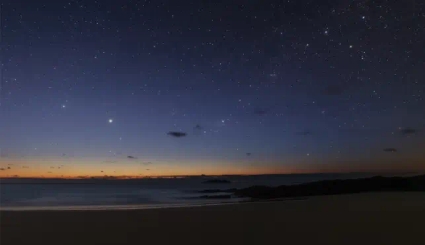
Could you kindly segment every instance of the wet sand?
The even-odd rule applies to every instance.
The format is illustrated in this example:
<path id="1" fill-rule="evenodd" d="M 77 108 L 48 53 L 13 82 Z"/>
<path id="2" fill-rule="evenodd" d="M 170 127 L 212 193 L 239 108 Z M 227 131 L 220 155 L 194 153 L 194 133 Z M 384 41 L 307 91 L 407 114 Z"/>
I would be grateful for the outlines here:
<path id="1" fill-rule="evenodd" d="M 250 203 L 215 206 L 139 210 L 59 211 L 0 211 L 0 245 L 19 244 L 74 244 L 242 244 L 307 244 L 311 245 L 322 244 L 425 244 L 425 193 L 369 193 L 349 195 L 314 197 L 302 200 Z"/>

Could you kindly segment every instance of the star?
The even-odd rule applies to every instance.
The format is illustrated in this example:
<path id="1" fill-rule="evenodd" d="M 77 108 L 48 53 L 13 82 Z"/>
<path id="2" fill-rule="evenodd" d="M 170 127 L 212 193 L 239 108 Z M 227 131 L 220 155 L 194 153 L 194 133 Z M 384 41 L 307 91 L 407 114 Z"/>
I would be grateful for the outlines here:
<path id="1" fill-rule="evenodd" d="M 365 156 L 373 162 L 385 162 L 391 157 L 403 159 L 415 152 L 415 161 L 423 161 L 420 148 L 425 124 L 423 119 L 425 91 L 422 81 L 425 71 L 421 66 L 421 40 L 425 39 L 420 17 L 424 17 L 422 9 L 400 9 L 402 1 L 387 1 L 383 4 L 372 4 L 373 1 L 362 0 L 357 3 L 329 4 L 313 0 L 307 9 L 294 5 L 293 1 L 275 1 L 242 7 L 235 1 L 226 1 L 225 8 L 233 9 L 232 18 L 225 18 L 211 6 L 188 5 L 180 9 L 178 1 L 154 5 L 156 21 L 149 21 L 151 16 L 143 13 L 141 1 L 99 1 L 93 5 L 82 5 L 84 1 L 72 1 L 40 8 L 16 7 L 17 21 L 5 20 L 4 36 L 29 36 L 28 43 L 10 39 L 5 48 L 6 55 L 0 109 L 6 116 L 0 120 L 8 130 L 3 130 L 2 138 L 12 138 L 15 144 L 2 151 L 12 151 L 24 161 L 34 158 L 47 159 L 59 156 L 71 166 L 76 162 L 85 162 L 86 156 L 114 158 L 120 174 L 132 174 L 135 163 L 118 160 L 134 154 L 162 162 L 171 161 L 169 165 L 154 164 L 151 170 L 155 175 L 182 174 L 204 171 L 217 167 L 213 162 L 229 163 L 220 170 L 224 174 L 235 171 L 244 174 L 259 170 L 274 173 L 294 156 L 300 168 L 308 170 L 307 165 L 332 160 L 332 171 L 342 171 L 346 168 L 335 161 L 354 163 Z M 93 168 L 99 163 L 92 162 L 77 165 L 80 175 L 100 174 L 100 169 L 109 175 L 110 169 Z M 244 166 L 244 154 L 255 151 L 253 162 L 268 162 L 261 166 Z M 397 146 L 398 156 L 384 155 L 381 150 Z M 277 9 L 284 10 L 284 19 L 269 15 Z M 90 142 L 100 136 L 102 144 L 86 149 Z M 204 21 L 187 24 L 187 15 L 197 19 L 205 17 Z M 55 21 L 49 21 L 42 16 L 47 12 L 55 13 Z M 300 137 L 306 129 L 315 131 L 313 137 Z M 192 168 L 190 163 L 197 161 L 201 153 L 205 160 Z M 22 18 L 30 15 L 41 21 L 25 22 Z M 386 171 L 386 163 L 375 166 L 377 171 Z M 402 20 L 408 20 L 409 28 L 399 28 Z M 124 21 L 116 21 L 111 17 L 123 14 Z M 86 135 L 82 138 L 73 134 L 82 130 Z M 0 152 L 0 165 L 8 161 Z M 24 128 L 26 134 L 15 133 L 17 128 Z M 59 45 L 52 52 L 50 40 Z M 69 12 L 74 8 L 80 10 L 77 16 Z M 412 162 L 402 166 L 407 168 L 418 164 Z M 58 131 L 62 140 L 53 141 Z M 407 171 L 423 171 L 415 169 L 403 169 Z M 34 32 L 42 26 L 44 31 Z M 337 144 L 338 140 L 348 144 Z M 121 120 L 115 123 L 115 116 Z M 314 144 L 316 140 L 324 145 Z"/>

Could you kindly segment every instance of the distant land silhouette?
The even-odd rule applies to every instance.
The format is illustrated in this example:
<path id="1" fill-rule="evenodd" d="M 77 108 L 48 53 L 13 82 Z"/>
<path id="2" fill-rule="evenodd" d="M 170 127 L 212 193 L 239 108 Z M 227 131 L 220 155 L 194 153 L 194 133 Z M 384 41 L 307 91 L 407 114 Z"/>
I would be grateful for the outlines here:
<path id="1" fill-rule="evenodd" d="M 425 175 L 418 175 L 420 176 L 406 177 L 385 177 L 377 176 L 368 178 L 350 179 L 340 180 L 342 179 L 332 180 L 326 180 L 301 184 L 295 185 L 284 185 L 276 187 L 260 186 L 254 186 L 237 190 L 224 190 L 219 192 L 233 192 L 234 196 L 255 199 L 273 199 L 280 198 L 301 197 L 310 196 L 329 195 L 348 194 L 368 192 L 395 192 L 402 191 L 406 192 L 413 191 L 425 191 Z M 213 193 L 212 191 L 203 193 Z"/>

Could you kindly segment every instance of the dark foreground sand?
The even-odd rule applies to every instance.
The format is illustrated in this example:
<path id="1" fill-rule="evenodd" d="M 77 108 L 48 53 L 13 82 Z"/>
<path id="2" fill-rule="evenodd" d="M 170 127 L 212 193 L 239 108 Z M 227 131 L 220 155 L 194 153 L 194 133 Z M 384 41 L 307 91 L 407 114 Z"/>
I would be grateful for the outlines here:
<path id="1" fill-rule="evenodd" d="M 41 244 L 45 245 L 74 244 L 213 244 L 354 244 L 358 245 L 363 244 L 425 244 L 425 193 L 370 193 L 364 194 L 318 197 L 313 197 L 306 200 L 260 203 L 251 203 L 217 206 L 145 210 L 109 211 L 48 211 L 0 212 L 0 245 L 19 244 Z"/>

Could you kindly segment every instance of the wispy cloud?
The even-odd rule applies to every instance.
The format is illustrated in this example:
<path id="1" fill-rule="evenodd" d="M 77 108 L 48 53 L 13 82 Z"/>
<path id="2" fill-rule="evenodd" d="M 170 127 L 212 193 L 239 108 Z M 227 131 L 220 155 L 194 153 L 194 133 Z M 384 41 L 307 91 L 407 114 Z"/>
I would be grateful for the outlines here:
<path id="1" fill-rule="evenodd" d="M 325 95 L 332 96 L 336 96 L 341 95 L 343 94 L 345 90 L 342 86 L 334 85 L 329 85 L 323 90 L 323 94 Z"/>
<path id="2" fill-rule="evenodd" d="M 166 134 L 173 137 L 179 138 L 187 136 L 187 133 L 183 132 L 171 131 Z"/>
<path id="3" fill-rule="evenodd" d="M 194 126 L 193 129 L 193 134 L 195 135 L 199 135 L 204 131 L 204 127 L 203 127 L 199 124 L 198 124 Z"/>
<path id="4" fill-rule="evenodd" d="M 314 134 L 310 131 L 308 130 L 306 130 L 304 131 L 296 132 L 296 135 L 307 136 Z"/>
<path id="5" fill-rule="evenodd" d="M 384 148 L 384 152 L 397 152 L 397 149 L 393 148 Z"/>
<path id="6" fill-rule="evenodd" d="M 102 162 L 104 163 L 115 163 L 118 161 L 107 160 L 105 161 Z"/>
<path id="7" fill-rule="evenodd" d="M 407 135 L 416 134 L 418 131 L 415 129 L 408 127 L 406 128 L 400 130 L 400 131 L 403 135 Z"/>
<path id="8" fill-rule="evenodd" d="M 254 110 L 254 114 L 261 116 L 266 115 L 269 111 L 270 110 L 264 109 L 260 109 L 258 108 Z"/>

